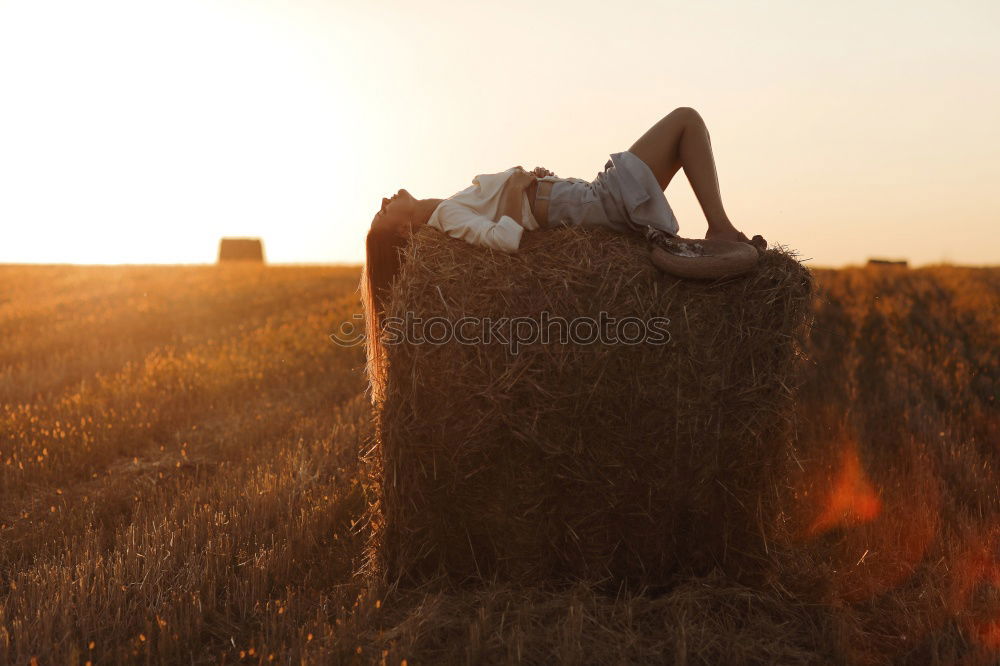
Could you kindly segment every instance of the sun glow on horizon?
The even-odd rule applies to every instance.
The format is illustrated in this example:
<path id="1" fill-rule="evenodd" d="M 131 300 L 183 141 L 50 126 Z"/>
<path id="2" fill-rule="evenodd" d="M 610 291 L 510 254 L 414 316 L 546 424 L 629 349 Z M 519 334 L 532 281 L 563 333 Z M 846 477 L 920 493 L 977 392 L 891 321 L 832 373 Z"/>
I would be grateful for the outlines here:
<path id="1" fill-rule="evenodd" d="M 7 247 L 19 247 L 17 261 L 49 263 L 174 263 L 214 261 L 221 236 L 260 235 L 273 255 L 295 255 L 282 246 L 296 243 L 281 232 L 329 203 L 327 183 L 341 181 L 348 167 L 338 156 L 355 148 L 349 125 L 353 111 L 341 99 L 351 83 L 326 64 L 321 68 L 296 43 L 293 27 L 276 26 L 247 12 L 236 14 L 221 5 L 183 1 L 164 4 L 122 2 L 64 3 L 56 14 L 40 2 L 5 6 L 0 36 L 0 60 L 17 65 L 0 69 L 0 81 L 18 102 L 0 108 L 0 145 L 11 160 L 0 159 L 0 175 L 5 191 L 1 207 Z M 40 225 L 50 228 L 39 243 Z"/>
<path id="2" fill-rule="evenodd" d="M 896 0 L 875 6 L 856 0 L 822 6 L 781 0 L 764 7 L 728 0 L 710 4 L 643 1 L 609 9 L 597 0 L 541 4 L 525 1 L 457 6 L 453 0 L 283 3 L 270 0 L 179 0 L 163 3 L 0 0 L 0 228 L 0 263 L 213 263 L 222 236 L 262 237 L 268 259 L 282 263 L 361 263 L 365 232 L 383 196 L 403 186 L 420 198 L 446 198 L 468 186 L 476 174 L 501 171 L 515 164 L 547 167 L 560 176 L 593 179 L 612 152 L 622 150 L 676 106 L 695 106 L 709 123 L 726 210 L 738 228 L 798 251 L 811 267 L 862 264 L 870 257 L 906 258 L 912 266 L 942 262 L 988 265 L 1000 262 L 1000 246 L 990 232 L 1000 212 L 1000 191 L 988 185 L 1000 178 L 1000 127 L 993 120 L 1000 112 L 1000 50 L 992 36 L 1000 5 L 972 2 L 930 7 Z M 707 223 L 681 171 L 665 192 L 687 237 L 701 237 Z"/>

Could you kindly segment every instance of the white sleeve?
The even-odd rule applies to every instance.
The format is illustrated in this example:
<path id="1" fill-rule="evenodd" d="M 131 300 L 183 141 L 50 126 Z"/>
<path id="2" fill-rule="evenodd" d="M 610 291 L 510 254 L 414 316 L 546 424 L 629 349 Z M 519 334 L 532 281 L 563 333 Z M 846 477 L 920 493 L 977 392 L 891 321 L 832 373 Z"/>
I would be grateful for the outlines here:
<path id="1" fill-rule="evenodd" d="M 436 217 L 437 227 L 451 237 L 461 239 L 471 244 L 483 246 L 509 253 L 517 252 L 524 228 L 511 217 L 504 214 L 497 223 L 483 215 L 478 214 L 470 208 L 454 201 L 445 200 L 439 206 Z"/>

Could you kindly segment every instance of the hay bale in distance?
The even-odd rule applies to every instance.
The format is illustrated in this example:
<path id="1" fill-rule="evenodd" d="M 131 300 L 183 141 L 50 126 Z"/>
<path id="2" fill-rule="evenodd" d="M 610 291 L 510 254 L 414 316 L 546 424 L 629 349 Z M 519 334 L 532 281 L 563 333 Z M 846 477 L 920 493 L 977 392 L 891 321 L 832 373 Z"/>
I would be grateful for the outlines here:
<path id="1" fill-rule="evenodd" d="M 219 262 L 232 261 L 247 261 L 264 262 L 263 246 L 260 238 L 221 238 L 218 259 Z"/>
<path id="2" fill-rule="evenodd" d="M 750 274 L 711 282 L 682 280 L 662 274 L 649 262 L 647 241 L 598 229 L 565 228 L 525 235 L 525 245 L 513 256 L 476 247 L 424 227 L 414 235 L 389 300 L 388 317 L 441 317 L 454 323 L 461 317 L 561 317 L 568 321 L 582 315 L 668 319 L 668 344 L 525 344 L 514 355 L 509 344 L 388 344 L 389 378 L 385 398 L 375 409 L 375 444 L 369 454 L 376 486 L 371 510 L 374 527 L 368 555 L 371 570 L 390 579 L 418 582 L 444 574 L 453 580 L 496 577 L 534 582 L 549 579 L 611 580 L 644 585 L 664 585 L 677 570 L 705 570 L 716 564 L 739 576 L 767 563 L 764 523 L 775 500 L 773 481 L 791 446 L 791 410 L 798 348 L 813 287 L 811 273 L 784 250 L 770 249 Z M 475 324 L 464 330 L 475 337 Z"/>
<path id="3" fill-rule="evenodd" d="M 908 267 L 908 261 L 904 259 L 900 260 L 896 260 L 877 258 L 869 258 L 868 263 L 869 266 L 895 266 Z"/>

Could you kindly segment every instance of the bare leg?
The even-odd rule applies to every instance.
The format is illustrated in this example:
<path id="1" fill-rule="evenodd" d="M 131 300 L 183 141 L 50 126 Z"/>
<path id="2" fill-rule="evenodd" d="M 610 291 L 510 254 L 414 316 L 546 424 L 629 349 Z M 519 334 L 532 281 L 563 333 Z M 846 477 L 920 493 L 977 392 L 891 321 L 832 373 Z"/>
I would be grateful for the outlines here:
<path id="1" fill-rule="evenodd" d="M 665 190 L 678 170 L 682 167 L 697 198 L 708 223 L 708 229 L 705 238 L 751 242 L 731 222 L 723 206 L 709 132 L 704 121 L 698 112 L 688 107 L 682 107 L 674 110 L 655 124 L 633 144 L 629 150 L 649 165 L 661 188 Z"/>

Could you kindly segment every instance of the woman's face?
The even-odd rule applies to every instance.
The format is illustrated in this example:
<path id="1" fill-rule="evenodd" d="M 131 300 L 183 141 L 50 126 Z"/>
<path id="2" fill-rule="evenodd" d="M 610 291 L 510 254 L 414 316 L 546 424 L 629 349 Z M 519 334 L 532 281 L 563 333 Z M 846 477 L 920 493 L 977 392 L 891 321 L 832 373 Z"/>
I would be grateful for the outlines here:
<path id="1" fill-rule="evenodd" d="M 372 223 L 373 227 L 391 228 L 401 232 L 411 227 L 417 201 L 406 189 L 400 189 L 396 194 L 389 198 L 383 198 L 381 210 L 376 215 Z"/>

